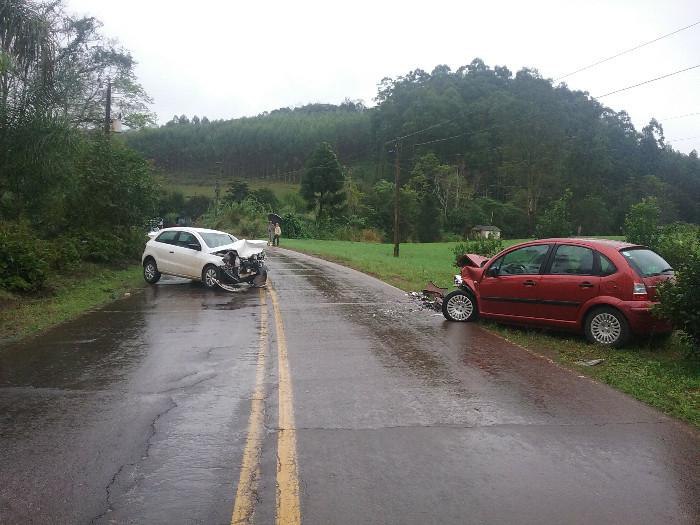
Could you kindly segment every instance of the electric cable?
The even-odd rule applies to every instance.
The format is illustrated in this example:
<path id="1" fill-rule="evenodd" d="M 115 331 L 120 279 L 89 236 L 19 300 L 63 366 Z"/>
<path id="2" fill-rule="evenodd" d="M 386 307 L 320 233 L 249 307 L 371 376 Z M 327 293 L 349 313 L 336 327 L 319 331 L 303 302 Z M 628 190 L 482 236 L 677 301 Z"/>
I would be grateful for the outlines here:
<path id="1" fill-rule="evenodd" d="M 700 64 L 693 66 L 680 70 L 664 75 L 636 84 L 622 88 L 594 97 L 593 98 L 599 99 L 610 95 L 618 93 L 644 85 L 666 78 L 700 67 Z"/>
<path id="2" fill-rule="evenodd" d="M 671 36 L 700 24 L 700 20 L 689 25 L 676 30 L 670 33 L 663 35 L 652 40 L 638 45 L 634 47 L 618 53 L 614 55 L 583 67 L 558 78 L 553 81 L 557 82 L 575 74 L 586 70 L 614 59 L 625 54 L 629 53 L 656 42 L 663 39 Z"/>

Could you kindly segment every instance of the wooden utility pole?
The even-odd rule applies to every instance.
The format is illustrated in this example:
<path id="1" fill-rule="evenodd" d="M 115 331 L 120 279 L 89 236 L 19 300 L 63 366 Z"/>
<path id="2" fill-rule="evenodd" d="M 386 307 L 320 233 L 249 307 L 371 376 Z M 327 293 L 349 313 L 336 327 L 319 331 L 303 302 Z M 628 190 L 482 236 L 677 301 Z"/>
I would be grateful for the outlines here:
<path id="1" fill-rule="evenodd" d="M 394 206 L 394 244 L 393 257 L 399 257 L 399 210 L 400 188 L 399 190 L 400 182 L 400 143 L 397 139 L 395 143 L 395 183 Z"/>
<path id="2" fill-rule="evenodd" d="M 107 82 L 106 106 L 105 111 L 105 115 L 104 130 L 106 134 L 109 134 L 111 130 L 111 78 L 108 77 Z"/>

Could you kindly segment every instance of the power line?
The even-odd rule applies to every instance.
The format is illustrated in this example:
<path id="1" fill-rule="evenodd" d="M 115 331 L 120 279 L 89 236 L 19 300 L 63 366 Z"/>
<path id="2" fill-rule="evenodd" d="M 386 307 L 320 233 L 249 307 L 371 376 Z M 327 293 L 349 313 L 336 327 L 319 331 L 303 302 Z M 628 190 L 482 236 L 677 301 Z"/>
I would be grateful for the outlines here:
<path id="1" fill-rule="evenodd" d="M 385 142 L 385 145 L 388 144 L 397 142 L 409 137 L 422 133 L 441 126 L 452 122 L 456 120 L 456 117 L 448 120 L 437 123 L 427 127 L 408 134 L 403 136 L 392 139 Z"/>
<path id="2" fill-rule="evenodd" d="M 700 67 L 700 64 L 693 66 L 658 77 L 649 80 L 633 85 L 609 92 L 605 94 L 594 97 L 598 99 L 614 94 L 621 92 L 637 87 L 651 83 L 659 80 L 673 76 L 690 70 Z"/>
<path id="3" fill-rule="evenodd" d="M 661 118 L 657 120 L 661 121 L 666 121 L 678 119 L 687 117 L 700 115 L 700 112 L 696 112 L 692 113 L 688 113 L 686 114 L 669 117 Z"/>
<path id="4" fill-rule="evenodd" d="M 594 67 L 641 48 L 673 35 L 700 24 L 700 20 L 689 25 L 676 30 L 670 33 L 663 35 L 652 40 L 638 45 L 634 47 L 618 53 L 614 55 L 583 67 L 556 79 L 553 81 L 557 82 L 575 74 Z"/>
<path id="5" fill-rule="evenodd" d="M 670 139 L 666 139 L 666 142 L 678 142 L 696 139 L 700 138 L 700 136 L 691 136 L 693 137 L 689 137 Z"/>

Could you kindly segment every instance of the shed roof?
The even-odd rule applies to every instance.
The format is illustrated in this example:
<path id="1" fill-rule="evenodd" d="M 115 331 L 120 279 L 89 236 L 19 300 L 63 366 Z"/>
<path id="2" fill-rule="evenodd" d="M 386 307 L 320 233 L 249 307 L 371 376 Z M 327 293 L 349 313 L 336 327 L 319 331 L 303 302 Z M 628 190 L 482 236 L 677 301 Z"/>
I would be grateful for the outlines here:
<path id="1" fill-rule="evenodd" d="M 472 228 L 472 230 L 485 231 L 502 231 L 498 227 L 491 225 L 477 225 Z"/>

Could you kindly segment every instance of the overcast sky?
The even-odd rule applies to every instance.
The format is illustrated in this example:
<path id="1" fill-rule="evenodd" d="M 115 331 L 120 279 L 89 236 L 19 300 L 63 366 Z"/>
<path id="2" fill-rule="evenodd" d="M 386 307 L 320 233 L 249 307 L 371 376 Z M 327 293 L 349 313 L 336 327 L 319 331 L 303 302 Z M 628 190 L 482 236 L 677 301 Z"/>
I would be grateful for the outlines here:
<path id="1" fill-rule="evenodd" d="M 700 0 L 629 0 L 543 1 L 501 0 L 497 2 L 443 1 L 283 1 L 248 2 L 217 0 L 184 1 L 174 0 L 66 0 L 70 13 L 95 16 L 104 23 L 104 35 L 117 39 L 138 60 L 137 74 L 142 84 L 155 101 L 153 108 L 162 124 L 176 114 L 207 116 L 211 119 L 250 116 L 266 110 L 315 102 L 340 103 L 344 98 L 361 99 L 372 106 L 377 84 L 384 76 L 396 77 L 418 67 L 430 72 L 439 63 L 455 69 L 480 56 L 489 66 L 505 65 L 514 72 L 523 67 L 537 68 L 544 77 L 556 78 L 591 63 L 700 20 Z M 600 100 L 615 110 L 627 110 L 639 130 L 653 117 L 661 119 L 667 139 L 680 151 L 700 150 L 700 68 Z M 565 80 L 572 88 L 585 90 L 595 96 L 700 63 L 700 25 Z M 667 119 L 690 113 L 699 113 L 690 117 Z"/>

